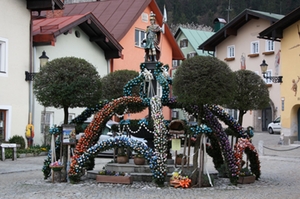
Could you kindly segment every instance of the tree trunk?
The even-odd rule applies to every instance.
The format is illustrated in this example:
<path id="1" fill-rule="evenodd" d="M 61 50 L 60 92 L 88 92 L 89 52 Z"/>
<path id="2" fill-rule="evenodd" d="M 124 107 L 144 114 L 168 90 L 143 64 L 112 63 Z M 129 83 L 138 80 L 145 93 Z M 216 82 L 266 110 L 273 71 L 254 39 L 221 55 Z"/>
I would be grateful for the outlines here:
<path id="1" fill-rule="evenodd" d="M 64 108 L 64 124 L 68 124 L 68 118 L 69 114 L 68 113 L 68 107 L 64 107 L 63 110 Z"/>
<path id="2" fill-rule="evenodd" d="M 238 123 L 242 126 L 243 121 L 243 117 L 246 112 L 245 110 L 239 110 L 239 116 Z"/>
<path id="3" fill-rule="evenodd" d="M 198 171 L 198 152 L 200 145 L 200 141 L 201 135 L 198 135 L 195 142 L 194 148 L 193 163 L 193 173 L 191 175 L 192 186 L 196 184 L 197 183 Z"/>
<path id="4" fill-rule="evenodd" d="M 67 181 L 67 170 L 68 150 L 67 152 L 68 148 L 67 145 L 65 145 L 61 144 L 62 150 L 62 158 L 64 159 L 62 159 L 64 166 L 63 170 L 62 171 L 63 181 Z M 63 110 L 64 108 L 64 124 L 68 124 L 68 107 L 64 107 Z"/>

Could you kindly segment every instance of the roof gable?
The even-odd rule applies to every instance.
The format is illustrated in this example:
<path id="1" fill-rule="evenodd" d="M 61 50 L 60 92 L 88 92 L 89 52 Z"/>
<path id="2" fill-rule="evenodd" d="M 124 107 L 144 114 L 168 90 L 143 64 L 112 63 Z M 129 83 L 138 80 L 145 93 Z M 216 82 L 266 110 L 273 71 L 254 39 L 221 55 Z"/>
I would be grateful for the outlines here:
<path id="1" fill-rule="evenodd" d="M 126 35 L 135 22 L 141 15 L 144 10 L 148 7 L 156 14 L 156 21 L 161 27 L 162 23 L 163 16 L 158 6 L 154 0 L 107 0 L 105 1 L 89 2 L 70 4 L 66 4 L 64 11 L 64 16 L 69 16 L 81 14 L 84 14 L 88 12 L 92 12 L 95 16 L 115 38 L 120 42 L 122 38 Z M 167 24 L 165 24 L 165 34 L 167 39 L 172 47 L 172 58 L 175 60 L 183 60 L 184 56 L 176 42 L 176 41 Z"/>
<path id="2" fill-rule="evenodd" d="M 200 45 L 214 34 L 216 33 L 214 32 L 204 31 L 192 29 L 185 28 L 179 27 L 175 35 L 175 39 L 176 38 L 178 37 L 180 32 L 182 32 L 190 43 L 194 49 L 197 53 L 199 55 L 203 55 L 202 50 L 199 50 L 198 47 Z"/>
<path id="3" fill-rule="evenodd" d="M 64 16 L 69 16 L 88 13 L 88 12 L 92 12 L 99 21 L 105 26 L 107 30 L 111 32 L 118 41 L 120 41 L 128 31 L 133 24 L 142 13 L 144 9 L 148 6 L 151 0 L 142 1 L 130 0 L 125 1 L 123 0 L 107 0 L 109 1 L 86 2 L 82 3 L 66 4 L 64 11 Z"/>
<path id="4" fill-rule="evenodd" d="M 54 44 L 56 37 L 68 31 L 74 27 L 78 26 L 88 35 L 91 42 L 94 42 L 101 48 L 105 51 L 105 56 L 107 59 L 112 58 L 119 58 L 122 50 L 122 46 L 118 42 L 105 28 L 95 17 L 92 13 L 88 13 L 83 15 L 68 16 L 64 17 L 48 18 L 37 19 L 33 20 L 33 28 L 32 32 L 33 36 L 33 44 L 37 46 L 38 45 L 45 45 Z"/>
<path id="5" fill-rule="evenodd" d="M 300 7 L 299 7 L 294 10 L 278 21 L 273 24 L 269 27 L 261 32 L 259 34 L 258 38 L 268 39 L 270 40 L 281 41 L 281 40 L 283 37 L 283 30 L 290 26 L 296 22 L 300 20 Z M 299 36 L 300 36 L 300 32 L 299 31 Z"/>
<path id="6" fill-rule="evenodd" d="M 244 11 L 237 16 L 231 21 L 207 40 L 201 44 L 198 48 L 198 49 L 211 51 L 215 51 L 215 47 L 222 42 L 228 37 L 232 35 L 236 36 L 237 34 L 237 30 L 243 26 L 248 22 L 253 19 L 264 19 L 270 21 L 271 24 L 274 23 L 284 16 L 282 15 L 270 13 L 259 11 L 247 9 L 244 10 Z"/>

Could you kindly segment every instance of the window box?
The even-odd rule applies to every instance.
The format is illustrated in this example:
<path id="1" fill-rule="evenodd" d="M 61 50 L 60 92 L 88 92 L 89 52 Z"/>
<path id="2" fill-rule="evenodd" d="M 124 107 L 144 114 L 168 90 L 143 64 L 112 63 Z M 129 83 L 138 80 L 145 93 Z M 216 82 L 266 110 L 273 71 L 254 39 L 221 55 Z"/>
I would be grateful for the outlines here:
<path id="1" fill-rule="evenodd" d="M 232 61 L 236 59 L 233 57 L 229 58 L 226 58 L 223 60 L 228 61 Z"/>
<path id="2" fill-rule="evenodd" d="M 248 57 L 252 58 L 253 57 L 258 57 L 260 55 L 257 53 L 253 54 L 248 54 Z"/>
<path id="3" fill-rule="evenodd" d="M 256 178 L 256 176 L 239 176 L 239 177 L 237 182 L 241 184 L 247 184 L 254 183 Z"/>
<path id="4" fill-rule="evenodd" d="M 261 54 L 266 55 L 270 55 L 274 54 L 274 51 L 266 51 L 268 52 L 264 52 Z"/>
<path id="5" fill-rule="evenodd" d="M 117 176 L 101 175 L 97 175 L 96 178 L 96 182 L 106 183 L 110 183 L 127 184 L 132 184 L 133 182 L 133 180 L 131 176 Z"/>

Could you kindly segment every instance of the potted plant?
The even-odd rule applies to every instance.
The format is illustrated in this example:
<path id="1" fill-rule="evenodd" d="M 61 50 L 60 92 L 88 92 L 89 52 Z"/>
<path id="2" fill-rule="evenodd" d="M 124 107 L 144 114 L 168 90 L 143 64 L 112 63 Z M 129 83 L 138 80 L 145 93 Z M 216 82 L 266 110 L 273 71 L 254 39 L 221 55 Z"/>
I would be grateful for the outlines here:
<path id="1" fill-rule="evenodd" d="M 237 182 L 241 184 L 247 184 L 255 182 L 256 177 L 255 174 L 252 173 L 251 170 L 250 171 L 248 167 L 245 167 L 241 169 L 238 177 L 238 181 Z"/>
<path id="2" fill-rule="evenodd" d="M 137 165 L 144 165 L 145 163 L 145 158 L 143 154 L 138 153 L 138 155 L 137 153 L 134 157 L 134 164 Z"/>
<path id="3" fill-rule="evenodd" d="M 183 165 L 184 163 L 184 166 L 187 162 L 186 157 L 185 158 L 183 154 L 177 154 L 176 156 L 175 163 L 176 161 L 176 165 L 181 165 L 182 161 L 183 157 L 184 159 Z"/>
<path id="4" fill-rule="evenodd" d="M 117 163 L 124 164 L 126 164 L 128 161 L 128 157 L 126 153 L 125 152 L 124 148 L 122 147 L 120 148 L 118 148 L 117 161 Z"/>

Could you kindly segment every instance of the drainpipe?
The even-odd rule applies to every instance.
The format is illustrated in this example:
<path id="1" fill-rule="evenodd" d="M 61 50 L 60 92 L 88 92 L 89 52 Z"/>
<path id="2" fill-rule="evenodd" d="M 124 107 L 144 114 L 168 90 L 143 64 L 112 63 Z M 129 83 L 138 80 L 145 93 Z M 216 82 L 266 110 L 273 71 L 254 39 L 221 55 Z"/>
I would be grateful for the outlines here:
<path id="1" fill-rule="evenodd" d="M 33 46 L 32 48 L 33 40 L 32 36 L 33 24 L 32 11 L 30 11 L 30 35 L 29 42 L 30 40 L 29 47 L 29 72 L 32 73 L 34 71 L 33 66 L 33 61 L 32 57 L 33 53 Z M 33 99 L 33 92 L 32 94 L 33 86 L 33 82 L 31 81 L 29 81 L 29 109 L 28 118 L 29 116 L 28 122 L 29 124 L 29 121 L 33 121 L 32 119 L 34 116 L 32 111 L 33 105 L 32 103 Z M 32 117 L 30 120 L 30 115 L 32 115 Z"/>

